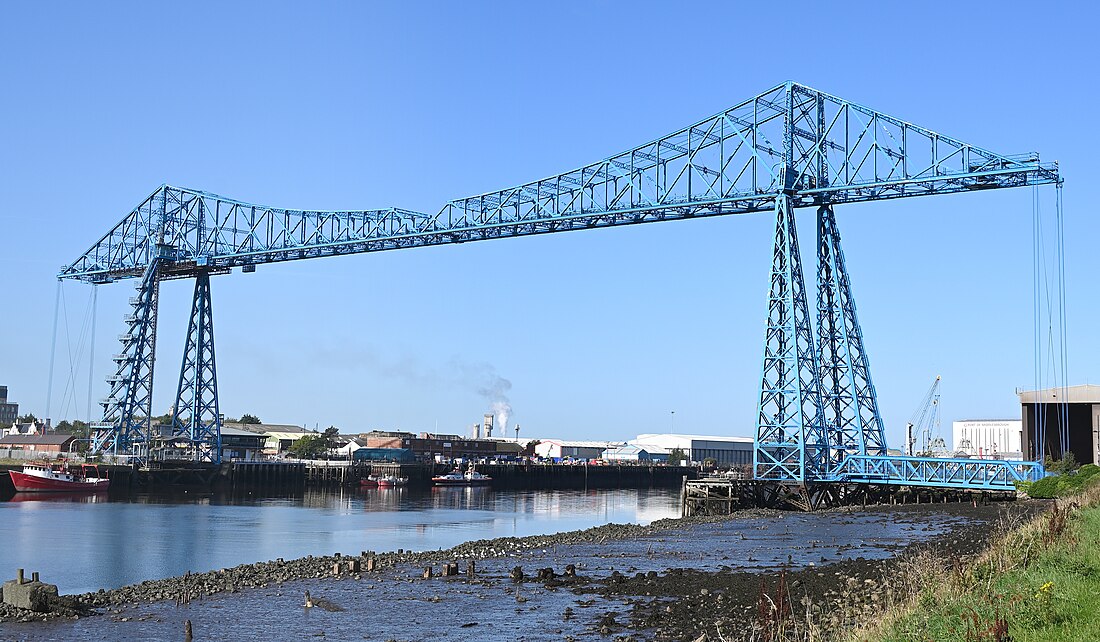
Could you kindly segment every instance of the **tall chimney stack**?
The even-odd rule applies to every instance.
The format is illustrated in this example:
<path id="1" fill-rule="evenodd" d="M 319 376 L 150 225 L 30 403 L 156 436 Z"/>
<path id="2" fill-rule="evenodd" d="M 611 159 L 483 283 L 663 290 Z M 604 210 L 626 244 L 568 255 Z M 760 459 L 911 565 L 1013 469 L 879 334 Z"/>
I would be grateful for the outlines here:
<path id="1" fill-rule="evenodd" d="M 484 428 L 485 438 L 490 439 L 492 438 L 493 425 L 494 417 L 492 413 L 486 413 L 484 416 Z"/>

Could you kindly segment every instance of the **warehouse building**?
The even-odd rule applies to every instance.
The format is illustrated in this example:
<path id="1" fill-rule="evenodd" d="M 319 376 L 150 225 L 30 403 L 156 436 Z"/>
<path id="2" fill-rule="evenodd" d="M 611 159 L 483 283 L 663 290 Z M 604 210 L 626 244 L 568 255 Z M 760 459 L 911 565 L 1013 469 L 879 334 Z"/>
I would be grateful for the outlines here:
<path id="1" fill-rule="evenodd" d="M 1071 451 L 1079 464 L 1100 463 L 1100 385 L 1086 385 L 1074 386 L 1019 392 L 1024 440 L 1024 458 L 1030 460 L 1051 458 L 1060 459 L 1063 449 Z M 1040 441 L 1042 433 L 1046 437 Z M 1068 438 L 1062 437 L 1064 432 Z M 1066 430 L 1062 430 L 1064 423 Z"/>
<path id="2" fill-rule="evenodd" d="M 735 466 L 752 466 L 754 440 L 750 437 L 713 436 L 678 434 L 641 434 L 629 443 L 644 446 L 654 446 L 670 452 L 676 449 L 682 450 L 692 462 L 701 463 L 709 458 L 714 459 L 717 465 L 724 467 Z"/>
<path id="3" fill-rule="evenodd" d="M 655 446 L 641 446 L 634 444 L 629 444 L 605 450 L 602 455 L 602 460 L 618 463 L 667 463 L 669 454 L 665 449 Z"/>
<path id="4" fill-rule="evenodd" d="M 359 439 L 363 441 L 365 447 L 376 449 L 407 449 L 414 453 L 416 458 L 425 461 L 447 461 L 453 459 L 488 459 L 507 456 L 514 456 L 520 449 L 518 444 L 501 440 L 477 439 L 456 435 L 391 431 L 374 431 L 360 434 Z"/>
<path id="5" fill-rule="evenodd" d="M 263 454 L 267 456 L 277 456 L 286 452 L 292 443 L 308 435 L 316 435 L 321 434 L 296 425 L 235 423 L 223 423 L 223 427 L 257 434 L 265 435 Z"/>
<path id="6" fill-rule="evenodd" d="M 600 459 L 604 452 L 610 448 L 616 448 L 624 445 L 624 442 L 616 442 L 588 440 L 541 439 L 534 447 L 534 453 L 540 457 L 554 460 L 565 459 L 587 460 Z"/>
<path id="7" fill-rule="evenodd" d="M 970 419 L 952 422 L 952 429 L 954 453 L 957 456 L 990 459 L 1005 459 L 1018 460 L 1023 459 L 1023 422 L 1018 419 Z"/>

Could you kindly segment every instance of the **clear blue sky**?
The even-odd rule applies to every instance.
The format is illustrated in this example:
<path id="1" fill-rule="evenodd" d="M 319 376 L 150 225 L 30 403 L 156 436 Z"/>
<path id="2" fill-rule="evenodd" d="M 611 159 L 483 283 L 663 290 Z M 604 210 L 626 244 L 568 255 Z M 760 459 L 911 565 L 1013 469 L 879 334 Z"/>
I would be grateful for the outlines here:
<path id="1" fill-rule="evenodd" d="M 1031 3 L 853 3 L 843 10 L 814 3 L 368 3 L 24 3 L 0 5 L 0 265 L 5 303 L 0 323 L 0 379 L 23 412 L 45 413 L 56 273 L 164 181 L 274 206 L 336 209 L 391 206 L 433 212 L 446 201 L 563 171 L 662 135 L 791 78 L 1000 153 L 1036 152 L 1062 163 L 1066 184 L 1071 382 L 1098 381 L 1096 222 L 1088 194 L 1097 171 L 1095 10 L 1090 3 L 1047 9 Z M 766 215 L 671 223 L 288 263 L 213 280 L 221 408 L 228 416 L 250 411 L 267 421 L 367 429 L 462 431 L 488 409 L 479 389 L 503 377 L 524 436 L 619 438 L 670 429 L 685 432 L 752 435 L 757 398 L 772 220 Z M 838 216 L 877 388 L 893 445 L 935 375 L 942 374 L 944 419 L 1018 416 L 1015 388 L 1032 386 L 1031 191 L 1004 191 L 844 207 Z M 87 349 L 77 351 L 90 286 L 69 283 L 63 288 L 68 318 L 59 330 L 52 413 L 55 419 L 83 416 L 87 401 Z M 178 376 L 190 285 L 168 281 L 162 290 L 155 410 L 168 409 Z M 92 398 L 103 398 L 132 285 L 120 282 L 100 289 Z M 805 246 L 812 248 L 813 214 L 799 216 Z M 72 393 L 70 360 L 80 362 Z"/>

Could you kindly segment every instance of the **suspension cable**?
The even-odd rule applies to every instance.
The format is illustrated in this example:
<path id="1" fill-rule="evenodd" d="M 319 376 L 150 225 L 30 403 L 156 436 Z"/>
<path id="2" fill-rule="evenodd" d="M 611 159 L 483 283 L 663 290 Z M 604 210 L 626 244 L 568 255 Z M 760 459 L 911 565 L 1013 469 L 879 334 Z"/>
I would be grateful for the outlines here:
<path id="1" fill-rule="evenodd" d="M 1037 395 L 1032 409 L 1036 446 L 1035 461 L 1044 462 L 1046 451 L 1045 424 L 1043 411 L 1042 384 L 1042 348 L 1041 281 L 1041 260 L 1040 256 L 1041 244 L 1041 222 L 1039 202 L 1038 186 L 1032 186 L 1032 229 L 1033 311 L 1033 347 L 1034 389 Z"/>
<path id="2" fill-rule="evenodd" d="M 58 278 L 55 295 L 55 306 L 53 324 L 53 331 L 51 340 L 50 363 L 49 362 L 46 408 L 46 419 L 50 419 L 50 410 L 54 372 L 54 364 L 55 358 L 59 308 L 62 283 L 61 279 Z"/>
<path id="3" fill-rule="evenodd" d="M 1065 258 L 1064 227 L 1062 193 L 1062 183 L 1057 183 L 1056 189 L 1057 261 L 1059 297 L 1060 358 L 1061 364 L 1062 392 L 1060 409 L 1064 438 L 1065 449 L 1068 450 L 1070 434 L 1069 429 L 1068 370 L 1068 346 L 1066 307 Z"/>
<path id="4" fill-rule="evenodd" d="M 92 284 L 92 291 L 91 331 L 90 336 L 90 350 L 88 372 L 88 388 L 86 410 L 85 416 L 88 423 L 92 422 L 93 418 L 91 414 L 92 400 L 92 388 L 95 353 L 96 326 L 97 310 L 98 286 Z"/>

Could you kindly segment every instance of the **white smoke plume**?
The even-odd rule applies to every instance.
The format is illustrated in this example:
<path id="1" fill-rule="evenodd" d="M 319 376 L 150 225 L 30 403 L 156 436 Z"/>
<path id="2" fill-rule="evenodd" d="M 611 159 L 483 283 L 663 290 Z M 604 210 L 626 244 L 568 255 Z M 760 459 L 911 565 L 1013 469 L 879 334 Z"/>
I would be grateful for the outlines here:
<path id="1" fill-rule="evenodd" d="M 509 419 L 512 413 L 512 409 L 508 400 L 500 400 L 492 402 L 491 409 L 495 416 L 494 423 L 499 432 L 499 437 L 503 438 L 507 436 L 506 430 Z"/>

